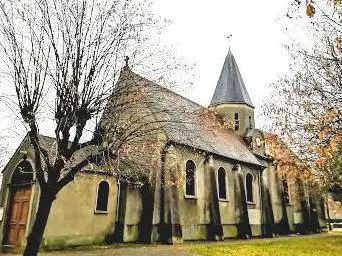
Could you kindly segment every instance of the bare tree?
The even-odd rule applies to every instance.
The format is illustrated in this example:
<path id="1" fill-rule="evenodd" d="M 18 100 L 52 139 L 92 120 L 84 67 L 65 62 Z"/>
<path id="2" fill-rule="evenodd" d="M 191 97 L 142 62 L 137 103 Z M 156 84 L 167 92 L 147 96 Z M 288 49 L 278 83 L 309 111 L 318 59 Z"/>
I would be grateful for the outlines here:
<path id="1" fill-rule="evenodd" d="M 0 137 L 0 168 L 2 169 L 4 167 L 5 163 L 5 159 L 7 152 L 7 146 L 3 137 Z M 1 185 L 2 178 L 2 174 L 0 174 L 0 183 Z M 1 186 L 0 188 L 1 190 Z"/>
<path id="2" fill-rule="evenodd" d="M 143 184 L 153 175 L 152 167 L 157 168 L 154 157 L 160 138 L 160 131 L 165 125 L 176 121 L 167 111 L 180 112 L 187 116 L 187 111 L 195 112 L 193 109 L 186 110 L 176 105 L 173 109 L 160 109 L 161 105 L 156 105 L 166 90 L 136 75 L 128 69 L 128 59 L 120 78 L 121 64 L 126 54 L 132 56 L 131 65 L 135 63 L 140 64 L 146 59 L 154 56 L 159 51 L 142 52 L 149 36 L 149 29 L 161 29 L 160 23 L 149 10 L 149 3 L 144 1 L 114 0 L 110 1 L 84 0 L 39 0 L 35 1 L 1 1 L 0 23 L 3 40 L 0 45 L 7 59 L 8 71 L 15 88 L 20 114 L 27 126 L 30 142 L 33 147 L 37 179 L 41 190 L 35 221 L 27 240 L 27 244 L 24 255 L 37 255 L 52 204 L 60 190 L 72 181 L 75 175 L 84 167 L 100 165 L 132 183 Z M 51 107 L 55 124 L 56 149 L 53 153 L 41 143 L 39 133 L 38 113 L 45 107 Z M 82 139 L 90 124 L 95 127 L 90 140 Z M 199 115 L 209 115 L 198 108 Z M 156 64 L 150 69 L 144 69 L 156 71 Z M 169 69 L 182 66 L 175 66 L 166 65 Z M 54 102 L 53 108 L 45 102 Z M 177 122 L 182 122 L 182 118 L 178 118 Z M 154 95 L 153 100 L 147 95 Z"/>
<path id="3" fill-rule="evenodd" d="M 302 159 L 307 160 L 314 169 L 314 177 L 325 191 L 336 185 L 342 185 L 341 161 L 342 117 L 342 77 L 341 62 L 342 58 L 341 35 L 342 22 L 340 22 L 341 8 L 322 1 L 315 2 L 316 12 L 312 18 L 290 15 L 290 25 L 297 24 L 301 28 L 300 32 L 308 35 L 304 41 L 296 41 L 288 46 L 290 54 L 290 74 L 282 77 L 272 85 L 272 96 L 270 101 L 265 104 L 265 113 L 274 120 L 270 128 L 274 131 L 279 132 L 298 154 Z"/>

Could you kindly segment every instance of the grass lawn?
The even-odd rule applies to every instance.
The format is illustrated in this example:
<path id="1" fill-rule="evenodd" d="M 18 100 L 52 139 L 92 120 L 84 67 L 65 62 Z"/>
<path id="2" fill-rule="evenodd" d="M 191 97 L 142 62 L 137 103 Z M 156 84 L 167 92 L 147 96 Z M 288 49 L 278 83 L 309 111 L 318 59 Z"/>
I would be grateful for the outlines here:
<path id="1" fill-rule="evenodd" d="M 286 237 L 282 238 L 245 241 L 234 241 L 219 245 L 207 246 L 196 246 L 191 249 L 191 251 L 199 255 L 222 256 L 289 256 L 293 255 L 300 256 L 342 256 L 342 233 L 333 233 L 324 235 L 310 236 Z"/>

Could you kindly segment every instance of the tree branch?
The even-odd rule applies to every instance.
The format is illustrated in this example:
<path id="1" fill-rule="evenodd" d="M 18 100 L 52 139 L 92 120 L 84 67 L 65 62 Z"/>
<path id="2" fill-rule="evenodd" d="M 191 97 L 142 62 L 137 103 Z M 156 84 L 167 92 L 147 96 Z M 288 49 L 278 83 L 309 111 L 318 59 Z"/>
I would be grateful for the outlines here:
<path id="1" fill-rule="evenodd" d="M 93 164 L 100 165 L 107 161 L 114 160 L 117 156 L 118 155 L 114 152 L 108 151 L 102 151 L 102 152 L 95 154 L 90 155 L 87 157 L 82 161 L 76 165 L 70 168 L 69 169 L 66 175 L 61 178 L 57 183 L 56 189 L 56 193 L 57 193 L 66 185 L 72 181 L 73 181 L 74 177 L 77 173 L 78 172 L 90 164 Z"/>

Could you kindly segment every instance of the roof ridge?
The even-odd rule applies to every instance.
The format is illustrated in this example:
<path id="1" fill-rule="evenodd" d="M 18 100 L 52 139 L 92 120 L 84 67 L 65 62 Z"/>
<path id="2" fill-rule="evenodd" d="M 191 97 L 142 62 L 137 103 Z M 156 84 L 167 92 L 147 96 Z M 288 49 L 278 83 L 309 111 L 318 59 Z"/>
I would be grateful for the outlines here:
<path id="1" fill-rule="evenodd" d="M 185 112 L 163 111 L 161 115 L 155 118 L 165 118 L 165 120 L 174 120 L 181 118 L 184 122 L 178 122 L 174 124 L 168 124 L 162 127 L 167 139 L 179 143 L 195 148 L 238 161 L 238 162 L 251 164 L 259 166 L 263 166 L 260 162 L 248 148 L 242 139 L 231 129 L 219 129 L 208 127 L 210 129 L 203 129 L 202 125 L 207 125 L 200 121 L 202 120 L 193 119 L 191 115 L 187 115 Z M 148 79 L 127 69 L 122 71 L 122 75 L 128 79 L 135 80 L 136 85 L 150 89 L 157 88 L 162 95 L 158 93 L 152 93 L 151 96 L 154 103 L 152 107 L 162 109 L 169 109 L 174 107 L 173 102 L 177 101 L 180 107 L 185 107 L 187 111 L 193 111 L 210 110 L 210 108 L 201 105 L 170 89 Z M 208 119 L 208 123 L 213 121 Z M 215 116 L 215 118 L 219 118 L 219 116 Z"/>
<path id="2" fill-rule="evenodd" d="M 153 83 L 153 85 L 157 86 L 176 95 L 192 103 L 197 105 L 198 106 L 203 108 L 208 109 L 208 108 L 188 98 L 184 96 L 179 93 L 176 92 L 171 89 L 157 83 L 151 80 L 136 73 L 131 70 L 128 71 L 133 74 L 139 77 L 143 80 L 145 80 L 150 83 Z"/>

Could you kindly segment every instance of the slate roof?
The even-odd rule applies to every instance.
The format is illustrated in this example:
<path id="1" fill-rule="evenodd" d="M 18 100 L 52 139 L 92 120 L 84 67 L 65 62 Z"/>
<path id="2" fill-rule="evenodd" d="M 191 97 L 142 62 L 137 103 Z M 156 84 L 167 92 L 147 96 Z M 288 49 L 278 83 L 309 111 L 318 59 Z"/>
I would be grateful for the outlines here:
<path id="1" fill-rule="evenodd" d="M 248 93 L 238 67 L 234 57 L 230 49 L 226 57 L 216 88 L 210 104 L 212 106 L 225 103 L 244 103 L 253 108 L 253 105 Z"/>
<path id="2" fill-rule="evenodd" d="M 129 70 L 124 72 L 128 72 L 127 77 L 133 81 L 137 85 L 145 88 L 146 97 L 148 97 L 148 105 L 158 120 L 165 121 L 165 125 L 163 125 L 163 129 L 169 140 L 180 144 L 188 146 L 242 162 L 259 166 L 263 166 L 245 144 L 239 136 L 235 134 L 232 130 L 222 126 L 222 121 L 219 116 L 210 111 L 206 108 L 172 91 L 136 74 Z"/>
<path id="3" fill-rule="evenodd" d="M 77 164 L 82 161 L 87 157 L 90 155 L 98 152 L 96 146 L 89 146 L 78 150 L 77 150 L 66 164 L 66 167 L 71 167 Z M 41 145 L 42 146 L 48 151 L 50 159 L 51 160 L 55 159 L 57 153 L 56 150 L 56 142 L 57 144 L 56 138 L 48 136 L 42 135 L 40 133 L 39 137 Z M 103 170 L 102 170 L 100 166 L 96 166 L 94 163 L 93 167 L 87 166 L 80 171 L 87 171 L 91 169 L 92 171 L 96 172 L 100 172 L 109 173 Z"/>
<path id="4" fill-rule="evenodd" d="M 53 161 L 54 158 L 55 160 L 56 154 L 56 138 L 44 135 L 39 134 L 38 136 L 40 141 L 41 146 L 45 148 L 47 151 L 49 155 L 50 160 Z M 88 156 L 92 153 L 97 152 L 95 147 L 93 147 L 89 146 L 89 147 L 79 150 L 73 155 L 71 159 L 66 165 L 68 168 L 68 166 L 72 166 L 78 163 Z M 11 162 L 17 157 L 21 150 L 27 150 L 27 149 L 32 147 L 29 141 L 29 137 L 27 133 L 22 141 L 3 169 L 2 169 L 1 173 L 4 173 L 6 169 L 10 166 Z M 101 168 L 94 165 L 94 168 L 91 168 L 93 172 L 106 172 L 101 169 Z M 86 171 L 90 168 L 85 168 L 80 171 Z"/>
<path id="5" fill-rule="evenodd" d="M 27 150 L 27 148 L 31 147 L 31 144 L 29 142 L 29 137 L 27 133 L 15 151 L 11 156 L 11 157 L 8 161 L 5 166 L 2 170 L 1 172 L 3 173 L 8 167 L 18 154 L 22 154 L 19 152 L 22 150 Z M 53 138 L 48 136 L 40 135 L 39 134 L 39 138 L 42 146 L 48 150 L 52 147 L 56 140 L 56 139 Z"/>
<path id="6" fill-rule="evenodd" d="M 158 121 L 159 119 L 163 124 L 162 128 L 169 140 L 176 143 L 205 151 L 244 163 L 255 165 L 261 167 L 263 166 L 254 155 L 247 147 L 241 138 L 237 135 L 232 130 L 222 126 L 222 120 L 206 108 L 166 88 L 138 75 L 128 69 L 121 71 L 126 73 L 127 77 L 137 85 L 145 88 L 145 95 L 148 99 L 146 102 Z M 40 135 L 41 144 L 49 151 L 49 156 L 54 159 L 56 138 Z M 89 148 L 78 151 L 73 157 L 71 163 L 76 163 L 85 156 L 95 149 Z M 17 150 L 18 151 L 22 147 L 23 143 L 27 143 L 27 135 Z"/>

